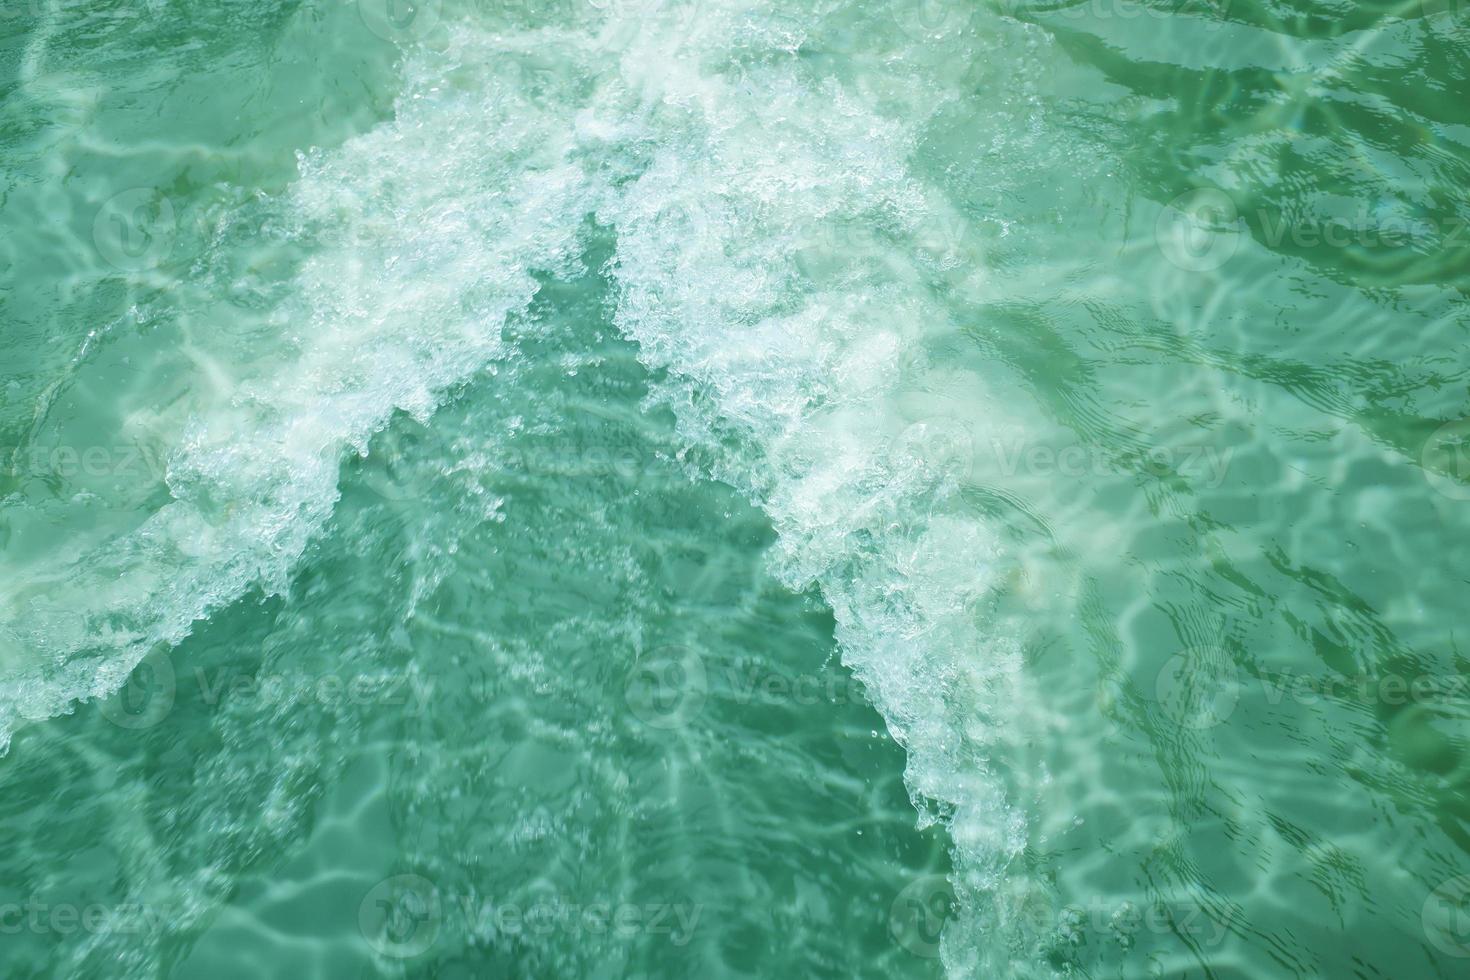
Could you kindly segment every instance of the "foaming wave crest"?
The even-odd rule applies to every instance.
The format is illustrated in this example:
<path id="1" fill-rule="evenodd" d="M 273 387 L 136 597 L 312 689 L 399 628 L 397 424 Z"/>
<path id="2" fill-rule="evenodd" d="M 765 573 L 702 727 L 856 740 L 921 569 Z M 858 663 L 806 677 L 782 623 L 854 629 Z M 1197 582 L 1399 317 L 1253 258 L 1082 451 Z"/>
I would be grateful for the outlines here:
<path id="1" fill-rule="evenodd" d="M 285 233 L 306 251 L 289 294 L 268 318 L 272 344 L 231 343 L 232 324 L 222 323 L 197 356 L 211 391 L 207 405 L 180 425 L 165 468 L 170 500 L 139 526 L 97 548 L 15 571 L 0 612 L 10 665 L 0 696 L 0 746 L 7 743 L 17 721 L 53 716 L 78 699 L 103 697 L 119 688 L 135 665 L 156 645 L 178 643 L 198 620 L 257 585 L 278 590 L 332 510 L 343 453 L 364 449 L 397 410 L 427 417 L 444 393 L 497 355 L 504 318 L 525 307 L 536 292 L 535 273 L 562 273 L 576 260 L 578 228 L 589 208 L 588 184 L 564 116 L 543 108 L 556 93 L 528 93 L 515 68 L 482 34 L 465 32 L 445 50 L 410 61 L 396 119 L 330 152 L 302 156 L 300 179 L 283 201 L 273 203 Z"/>
<path id="2" fill-rule="evenodd" d="M 790 52 L 804 42 L 821 51 L 821 37 L 791 39 L 776 28 L 761 37 L 747 27 L 739 53 L 720 64 L 688 62 L 623 72 L 621 83 L 608 85 L 590 117 L 614 119 L 623 103 L 637 103 L 646 122 L 634 176 L 600 210 L 599 219 L 617 228 L 618 325 L 639 343 L 647 361 L 673 375 L 658 396 L 672 404 L 689 444 L 715 448 L 717 475 L 743 489 L 768 512 L 780 536 L 777 564 L 791 588 L 819 586 L 836 614 L 843 655 L 909 755 L 907 782 L 924 813 L 946 822 L 956 846 L 956 895 L 965 912 L 944 935 L 944 958 L 955 975 L 1026 975 L 1034 969 L 1037 937 L 1026 934 L 1023 900 L 1010 899 L 1005 875 L 1027 844 L 1025 816 L 1007 801 L 1004 777 L 992 762 L 1015 731 L 1004 718 L 1021 682 L 1017 649 L 982 630 L 985 597 L 1005 569 L 999 543 L 965 504 L 929 430 L 942 430 L 946 401 L 924 361 L 925 344 L 954 329 L 936 293 L 966 287 L 958 240 L 935 247 L 928 230 L 964 224 L 905 166 L 926 113 L 942 100 L 944 77 L 886 78 L 877 62 L 867 65 L 880 91 L 865 93 Z M 854 236 L 853 228 L 878 228 L 877 235 Z"/>
<path id="3" fill-rule="evenodd" d="M 943 295 L 978 290 L 963 233 L 935 243 L 933 228 L 963 229 L 964 221 L 907 166 L 924 122 L 959 82 L 947 52 L 964 38 L 965 18 L 915 23 L 904 10 L 841 8 L 776 17 L 756 4 L 702 2 L 695 5 L 617 4 L 461 18 L 452 11 L 407 53 L 395 118 L 335 150 L 304 155 L 299 182 L 275 205 L 304 253 L 288 296 L 268 317 L 277 342 L 268 357 L 248 357 L 221 341 L 211 360 L 220 394 L 179 428 L 166 476 L 171 499 L 142 524 L 101 547 L 27 570 L 27 588 L 7 591 L 0 630 L 25 656 L 0 687 L 0 743 L 22 719 L 45 718 L 116 690 L 153 646 L 179 642 L 199 619 L 257 586 L 277 591 L 332 512 L 341 462 L 400 410 L 426 418 L 449 390 L 501 355 L 500 327 L 535 296 L 537 274 L 566 275 L 578 265 L 580 231 L 590 216 L 615 232 L 616 322 L 665 378 L 654 397 L 674 407 L 686 444 L 765 509 L 780 536 L 774 560 L 791 588 L 820 587 L 834 611 L 845 659 L 908 752 L 908 784 L 926 820 L 943 820 L 956 843 L 955 894 L 964 911 L 945 933 L 944 958 L 955 975 L 1029 975 L 1037 950 L 1008 877 L 1028 842 L 1025 816 L 1008 799 L 1005 748 L 1016 732 L 1007 715 L 1021 696 L 1018 650 L 984 624 L 987 596 L 1006 570 L 1001 544 L 972 510 L 932 442 L 951 401 L 923 353 L 953 328 Z"/>

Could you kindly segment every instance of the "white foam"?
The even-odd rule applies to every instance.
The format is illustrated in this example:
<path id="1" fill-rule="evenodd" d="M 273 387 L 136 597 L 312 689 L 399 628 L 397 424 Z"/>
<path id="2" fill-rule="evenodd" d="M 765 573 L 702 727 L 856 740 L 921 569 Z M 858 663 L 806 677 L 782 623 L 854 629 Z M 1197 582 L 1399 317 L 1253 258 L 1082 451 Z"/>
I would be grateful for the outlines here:
<path id="1" fill-rule="evenodd" d="M 176 644 L 205 616 L 257 585 L 278 591 L 333 508 L 341 460 L 351 448 L 362 449 L 399 409 L 426 418 L 447 389 L 467 378 L 498 353 L 503 320 L 527 305 L 537 289 L 532 273 L 565 271 L 578 255 L 577 232 L 590 208 L 585 168 L 569 159 L 574 146 L 566 115 L 546 111 L 516 85 L 516 65 L 478 34 L 468 31 L 441 53 L 425 52 L 410 63 L 396 118 L 332 151 L 302 157 L 301 176 L 282 205 L 302 242 L 315 244 L 289 300 L 271 316 L 282 332 L 276 349 L 245 352 L 226 343 L 229 325 L 221 324 L 215 354 L 236 359 L 229 369 L 209 372 L 231 386 L 211 393 L 168 458 L 167 480 L 173 499 L 138 527 L 100 548 L 22 570 L 4 591 L 0 631 L 19 662 L 0 688 L 0 748 L 7 744 L 17 723 L 61 714 L 74 700 L 103 697 L 119 688 L 138 661 L 157 644 Z M 479 86 L 453 86 L 441 81 L 460 65 L 475 65 Z"/>
<path id="2" fill-rule="evenodd" d="M 635 179 L 609 198 L 598 217 L 617 228 L 618 324 L 671 379 L 661 394 L 675 409 L 688 440 L 702 445 L 739 447 L 721 457 L 719 475 L 745 490 L 768 512 L 779 534 L 778 564 L 793 589 L 819 585 L 836 615 L 842 653 L 909 754 L 907 781 L 920 808 L 948 825 L 956 846 L 956 890 L 966 914 L 944 937 L 945 960 L 955 975 L 1022 975 L 1035 969 L 1035 942 L 1002 884 L 1027 843 L 1025 816 L 1009 803 L 993 757 L 1005 754 L 1008 707 L 1020 694 L 1019 656 L 1011 643 L 986 634 L 981 608 L 1004 563 L 998 543 L 977 517 L 966 513 L 951 473 L 897 450 L 916 421 L 913 406 L 943 409 L 943 399 L 914 398 L 910 387 L 924 388 L 924 342 L 954 330 L 932 284 L 953 281 L 952 255 L 927 246 L 925 228 L 963 227 L 940 197 L 911 177 L 908 162 L 924 115 L 895 118 L 857 86 L 841 84 L 794 56 L 747 59 L 739 72 L 719 69 L 720 51 L 708 48 L 662 69 L 655 84 L 641 71 L 625 71 L 591 113 L 602 118 L 635 101 L 649 127 L 638 147 L 647 154 Z M 846 231 L 867 224 L 884 226 L 887 234 L 853 242 Z M 941 83 L 922 72 L 911 81 L 916 89 Z"/>
<path id="3" fill-rule="evenodd" d="M 950 64 L 936 58 L 921 72 L 894 50 L 846 53 L 867 77 L 836 77 L 818 42 L 822 26 L 772 18 L 759 5 L 704 1 L 694 20 L 668 9 L 654 16 L 615 5 L 594 30 L 523 33 L 453 24 L 442 50 L 413 53 L 395 119 L 331 152 L 308 155 L 286 205 L 302 237 L 316 244 L 283 311 L 282 345 L 260 364 L 236 365 L 234 387 L 191 423 L 168 468 L 173 501 L 120 541 L 49 569 L 44 588 L 0 607 L 0 635 L 35 652 L 29 666 L 0 687 L 0 745 L 21 719 L 47 717 L 115 690 L 153 645 L 180 641 L 196 621 L 257 585 L 279 590 L 334 506 L 340 461 L 401 409 L 425 418 L 448 390 L 500 355 L 500 325 L 535 295 L 534 271 L 567 271 L 578 260 L 577 232 L 589 213 L 616 231 L 617 324 L 669 378 L 655 396 L 674 406 L 684 439 L 712 451 L 716 472 L 764 507 L 779 535 L 775 564 L 793 589 L 819 585 L 835 613 L 844 656 L 909 754 L 907 781 L 922 812 L 947 824 L 956 845 L 956 888 L 966 913 L 945 935 L 945 959 L 956 975 L 1021 975 L 1032 946 L 1003 900 L 1003 880 L 1026 844 L 1026 825 L 994 764 L 1009 737 L 1005 717 L 1021 682 L 1016 650 L 985 631 L 983 602 L 1005 561 L 997 540 L 965 507 L 951 473 L 903 450 L 905 435 L 944 399 L 921 397 L 926 341 L 954 330 L 933 286 L 973 277 L 973 264 L 926 240 L 926 228 L 965 228 L 941 197 L 911 176 L 909 161 L 926 112 L 941 104 Z M 933 52 L 929 36 L 905 44 Z"/>

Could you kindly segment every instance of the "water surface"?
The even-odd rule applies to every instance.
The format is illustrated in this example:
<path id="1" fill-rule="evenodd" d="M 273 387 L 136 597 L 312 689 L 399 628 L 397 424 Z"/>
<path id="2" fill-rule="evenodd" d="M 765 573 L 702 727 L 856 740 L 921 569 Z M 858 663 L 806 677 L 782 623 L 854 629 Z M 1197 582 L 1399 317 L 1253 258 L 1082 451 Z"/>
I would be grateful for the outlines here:
<path id="1" fill-rule="evenodd" d="M 12 838 L 0 865 L 0 954 L 14 976 L 883 976 L 1016 977 L 1455 976 L 1469 957 L 1470 671 L 1463 634 L 1470 496 L 1466 275 L 1470 270 L 1470 20 L 1453 0 L 1409 4 L 797 2 L 244 2 L 219 4 L 38 1 L 9 8 L 2 23 L 0 472 L 0 800 Z"/>

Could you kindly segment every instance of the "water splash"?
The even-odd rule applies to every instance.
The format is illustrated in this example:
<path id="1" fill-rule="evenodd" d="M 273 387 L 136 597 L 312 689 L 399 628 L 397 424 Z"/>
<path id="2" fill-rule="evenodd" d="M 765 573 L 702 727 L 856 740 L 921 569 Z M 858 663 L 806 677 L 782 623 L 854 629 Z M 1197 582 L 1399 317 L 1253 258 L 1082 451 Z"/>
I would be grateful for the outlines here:
<path id="1" fill-rule="evenodd" d="M 170 502 L 105 545 L 24 569 L 5 591 L 0 627 L 14 662 L 0 690 L 0 746 L 22 720 L 49 717 L 116 690 L 150 649 L 180 642 L 196 622 L 255 588 L 278 592 L 332 512 L 341 462 L 402 411 L 426 419 L 447 393 L 501 356 L 500 328 L 535 296 L 538 275 L 566 275 L 577 268 L 587 216 L 615 232 L 616 323 L 666 379 L 652 397 L 674 408 L 685 444 L 700 448 L 712 471 L 764 507 L 780 537 L 773 560 L 791 588 L 820 587 L 836 615 L 844 656 L 909 754 L 907 781 L 926 821 L 943 820 L 956 843 L 955 894 L 965 911 L 943 942 L 951 972 L 1027 974 L 1036 948 L 1004 886 L 1027 841 L 1026 818 L 1009 800 L 997 761 L 1015 735 L 1006 713 L 1023 694 L 1016 647 L 985 628 L 985 599 L 1006 570 L 1003 550 L 924 439 L 948 407 L 923 352 L 954 328 L 940 294 L 977 288 L 963 220 L 907 166 L 924 122 L 956 85 L 954 61 L 934 56 L 967 29 L 963 18 L 859 45 L 867 20 L 905 14 L 837 8 L 823 16 L 769 18 L 753 4 L 703 2 L 696 5 L 610 6 L 476 22 L 449 11 L 405 53 L 405 86 L 392 120 L 332 151 L 303 154 L 298 182 L 270 208 L 302 253 L 293 288 L 268 314 L 275 350 L 217 340 L 207 349 L 213 393 L 174 433 L 165 473 Z"/>

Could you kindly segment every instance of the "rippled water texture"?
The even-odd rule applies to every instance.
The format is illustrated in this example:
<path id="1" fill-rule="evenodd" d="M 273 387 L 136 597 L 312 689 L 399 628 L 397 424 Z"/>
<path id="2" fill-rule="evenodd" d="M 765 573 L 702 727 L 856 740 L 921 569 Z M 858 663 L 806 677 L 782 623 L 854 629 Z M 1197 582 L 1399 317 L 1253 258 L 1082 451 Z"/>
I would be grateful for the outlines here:
<path id="1" fill-rule="evenodd" d="M 1458 0 L 1373 3 L 694 0 L 236 0 L 12 0 L 0 16 L 0 815 L 0 970 L 6 977 L 1454 977 L 1470 963 L 1470 664 L 1462 612 L 1470 583 L 1470 9 Z"/>

